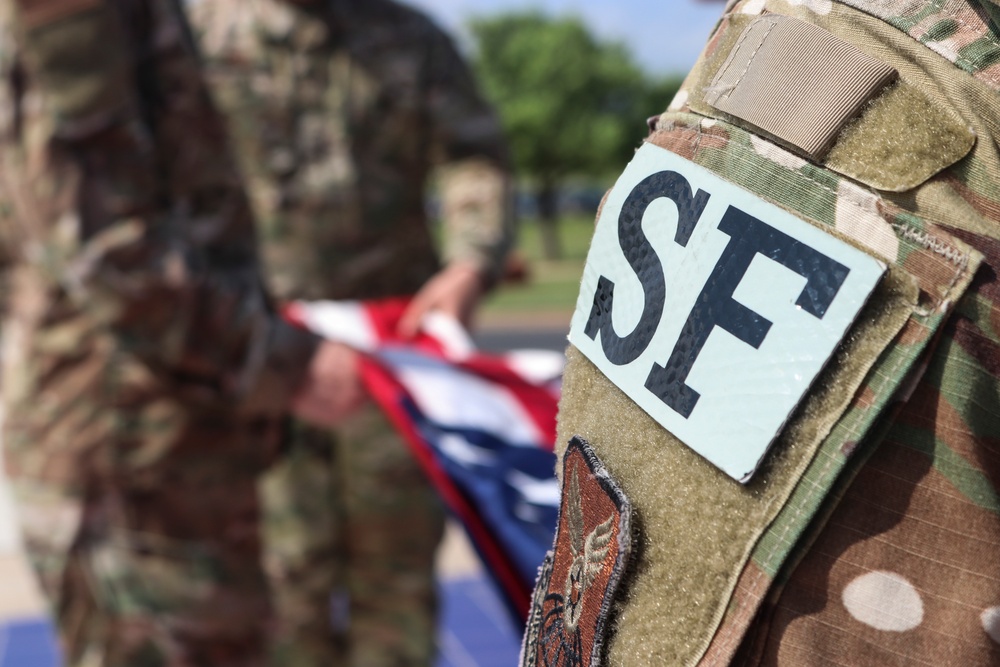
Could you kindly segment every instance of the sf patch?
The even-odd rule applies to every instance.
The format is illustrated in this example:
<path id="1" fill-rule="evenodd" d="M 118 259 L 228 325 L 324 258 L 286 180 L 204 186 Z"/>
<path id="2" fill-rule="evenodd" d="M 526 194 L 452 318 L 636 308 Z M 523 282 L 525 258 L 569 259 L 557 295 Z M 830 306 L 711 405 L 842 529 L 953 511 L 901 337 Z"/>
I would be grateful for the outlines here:
<path id="1" fill-rule="evenodd" d="M 554 549 L 547 557 L 540 571 L 521 654 L 521 667 L 592 667 L 600 663 L 611 607 L 631 550 L 631 505 L 621 489 L 610 476 L 587 442 L 577 435 L 570 442 L 563 460 L 563 490 Z"/>
<path id="2" fill-rule="evenodd" d="M 607 197 L 595 230 L 568 339 L 660 425 L 730 476 L 744 483 L 754 474 L 765 453 L 845 335 L 887 268 L 881 261 L 688 160 L 652 144 L 642 146 Z"/>

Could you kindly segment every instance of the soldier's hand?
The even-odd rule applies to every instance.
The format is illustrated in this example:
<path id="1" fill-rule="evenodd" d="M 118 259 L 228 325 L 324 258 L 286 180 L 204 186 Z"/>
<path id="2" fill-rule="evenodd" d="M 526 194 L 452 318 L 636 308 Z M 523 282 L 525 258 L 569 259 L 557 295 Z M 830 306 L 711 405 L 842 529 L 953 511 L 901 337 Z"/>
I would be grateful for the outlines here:
<path id="1" fill-rule="evenodd" d="M 414 297 L 399 323 L 399 335 L 410 339 L 419 331 L 423 316 L 430 311 L 438 311 L 451 316 L 468 328 L 474 311 L 485 290 L 485 282 L 481 270 L 470 262 L 453 262 L 430 279 Z"/>
<path id="2" fill-rule="evenodd" d="M 291 411 L 297 417 L 320 427 L 334 427 L 361 407 L 367 399 L 358 371 L 358 353 L 353 349 L 341 343 L 325 341 L 318 348 L 311 362 L 306 380 L 292 400 Z"/>

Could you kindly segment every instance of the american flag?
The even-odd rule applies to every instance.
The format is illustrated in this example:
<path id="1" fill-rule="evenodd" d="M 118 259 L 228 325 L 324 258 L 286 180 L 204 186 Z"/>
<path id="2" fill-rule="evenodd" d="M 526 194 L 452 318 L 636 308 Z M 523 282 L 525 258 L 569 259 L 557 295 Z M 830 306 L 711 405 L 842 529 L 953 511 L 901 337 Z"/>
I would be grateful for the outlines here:
<path id="1" fill-rule="evenodd" d="M 524 621 L 538 569 L 552 544 L 560 498 L 553 449 L 559 389 L 564 355 L 543 350 L 526 350 L 488 355 L 477 350 L 469 336 L 456 321 L 439 314 L 426 316 L 421 333 L 413 340 L 402 340 L 395 331 L 407 303 L 404 299 L 366 302 L 296 302 L 287 306 L 286 317 L 324 337 L 346 343 L 364 353 L 360 371 L 367 390 L 401 434 L 455 517 L 460 521 L 514 618 Z"/>

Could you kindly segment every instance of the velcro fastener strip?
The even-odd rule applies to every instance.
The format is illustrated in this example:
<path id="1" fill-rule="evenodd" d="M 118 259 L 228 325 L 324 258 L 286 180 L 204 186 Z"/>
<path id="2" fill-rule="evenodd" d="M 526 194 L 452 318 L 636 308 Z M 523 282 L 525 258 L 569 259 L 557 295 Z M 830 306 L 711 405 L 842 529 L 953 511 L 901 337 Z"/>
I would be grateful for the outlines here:
<path id="1" fill-rule="evenodd" d="M 754 19 L 743 32 L 733 49 L 705 92 L 705 101 L 717 109 L 749 123 L 818 161 L 824 156 L 845 124 L 855 116 L 866 102 L 897 78 L 897 71 L 817 26 L 787 16 L 765 15 Z"/>
<path id="2" fill-rule="evenodd" d="M 22 23 L 27 30 L 50 24 L 78 13 L 98 7 L 104 4 L 104 0 L 16 0 Z"/>

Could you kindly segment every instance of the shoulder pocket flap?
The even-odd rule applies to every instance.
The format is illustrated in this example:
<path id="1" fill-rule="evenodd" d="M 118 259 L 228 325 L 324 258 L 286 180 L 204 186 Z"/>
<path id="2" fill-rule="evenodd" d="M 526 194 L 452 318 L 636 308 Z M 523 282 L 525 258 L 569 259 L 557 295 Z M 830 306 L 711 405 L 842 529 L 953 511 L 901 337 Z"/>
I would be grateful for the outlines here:
<path id="1" fill-rule="evenodd" d="M 934 103 L 917 88 L 898 78 L 896 70 L 819 27 L 794 18 L 769 13 L 758 17 L 738 15 L 727 17 L 720 29 L 716 45 L 693 75 L 688 106 L 696 112 L 727 121 L 753 131 L 814 162 L 880 190 L 898 192 L 913 188 L 967 155 L 975 143 L 975 132 L 953 111 Z"/>

